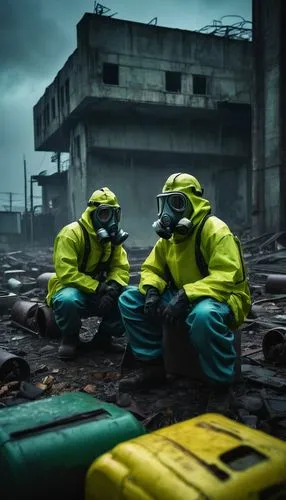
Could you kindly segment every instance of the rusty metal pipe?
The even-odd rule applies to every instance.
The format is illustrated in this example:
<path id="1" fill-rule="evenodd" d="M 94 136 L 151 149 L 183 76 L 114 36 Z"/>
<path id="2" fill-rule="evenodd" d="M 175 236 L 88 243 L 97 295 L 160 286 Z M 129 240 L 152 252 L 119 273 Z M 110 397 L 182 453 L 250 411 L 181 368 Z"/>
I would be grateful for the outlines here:
<path id="1" fill-rule="evenodd" d="M 38 332 L 37 315 L 38 307 L 39 307 L 38 303 L 32 302 L 30 301 L 18 300 L 14 305 L 11 312 L 11 320 L 26 327 L 30 329 L 36 333 Z"/>
<path id="2" fill-rule="evenodd" d="M 30 368 L 28 364 L 24 359 L 2 349 L 0 349 L 0 380 L 6 382 L 4 381 L 19 380 L 25 380 L 29 379 L 30 375 Z"/>
<path id="3" fill-rule="evenodd" d="M 25 326 L 24 326 L 21 324 L 15 321 L 11 321 L 11 324 L 16 327 L 24 331 L 25 331 L 34 335 L 36 334 L 37 335 L 38 333 Z"/>
<path id="4" fill-rule="evenodd" d="M 280 294 L 286 293 L 286 274 L 276 275 L 273 274 L 268 276 L 265 286 L 265 291 L 268 293 Z"/>

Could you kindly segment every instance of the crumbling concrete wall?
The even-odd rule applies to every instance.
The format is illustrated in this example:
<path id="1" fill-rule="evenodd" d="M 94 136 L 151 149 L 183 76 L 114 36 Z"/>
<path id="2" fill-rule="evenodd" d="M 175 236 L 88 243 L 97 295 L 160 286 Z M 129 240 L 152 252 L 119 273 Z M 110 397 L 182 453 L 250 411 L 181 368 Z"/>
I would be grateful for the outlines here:
<path id="1" fill-rule="evenodd" d="M 285 113 L 286 91 L 286 44 L 285 40 L 286 12 L 286 4 L 281 0 L 272 1 L 268 0 L 263 1 L 253 0 L 253 9 L 254 33 L 253 41 L 254 49 L 254 97 L 252 138 L 253 136 L 253 228 L 258 233 L 286 229 L 286 187 L 285 128 L 286 117 Z"/>

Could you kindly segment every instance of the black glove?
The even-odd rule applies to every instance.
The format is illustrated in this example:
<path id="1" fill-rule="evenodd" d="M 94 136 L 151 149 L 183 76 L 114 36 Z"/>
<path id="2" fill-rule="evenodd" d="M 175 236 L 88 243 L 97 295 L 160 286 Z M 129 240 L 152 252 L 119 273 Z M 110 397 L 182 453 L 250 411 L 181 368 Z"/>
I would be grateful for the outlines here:
<path id="1" fill-rule="evenodd" d="M 158 290 L 154 287 L 149 287 L 146 294 L 145 299 L 144 309 L 144 313 L 148 318 L 148 319 L 153 321 L 157 318 L 161 311 L 160 304 L 160 296 Z"/>
<path id="2" fill-rule="evenodd" d="M 174 326 L 178 322 L 183 320 L 187 317 L 190 307 L 190 303 L 188 298 L 185 293 L 184 289 L 180 289 L 177 293 L 169 303 L 166 307 L 163 313 L 163 320 L 166 324 Z"/>
<path id="3" fill-rule="evenodd" d="M 107 316 L 115 305 L 122 290 L 122 286 L 114 280 L 111 280 L 107 282 L 100 284 L 99 287 L 98 294 L 101 296 L 98 308 L 97 314 L 102 317 Z"/>

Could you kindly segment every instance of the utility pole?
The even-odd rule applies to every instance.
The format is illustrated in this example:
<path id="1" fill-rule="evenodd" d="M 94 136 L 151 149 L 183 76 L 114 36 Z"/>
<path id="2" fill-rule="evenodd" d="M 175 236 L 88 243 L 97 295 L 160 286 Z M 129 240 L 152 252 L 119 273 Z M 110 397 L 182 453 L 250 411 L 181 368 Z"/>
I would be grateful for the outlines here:
<path id="1" fill-rule="evenodd" d="M 30 209 L 32 215 L 33 213 L 33 208 L 34 210 L 33 203 L 33 175 L 31 175 L 30 180 Z"/>
<path id="2" fill-rule="evenodd" d="M 61 152 L 57 152 L 57 172 L 60 173 L 61 171 L 61 162 L 60 164 L 61 158 Z"/>
<path id="3" fill-rule="evenodd" d="M 26 214 L 28 209 L 27 204 L 27 177 L 26 162 L 25 155 L 23 156 L 24 166 L 24 188 L 25 204 L 25 212 Z"/>
<path id="4" fill-rule="evenodd" d="M 10 192 L 9 195 L 9 204 L 10 212 L 12 212 L 12 192 Z"/>
<path id="5" fill-rule="evenodd" d="M 30 239 L 32 246 L 34 242 L 34 214 L 33 195 L 33 175 L 31 175 L 30 178 Z"/>

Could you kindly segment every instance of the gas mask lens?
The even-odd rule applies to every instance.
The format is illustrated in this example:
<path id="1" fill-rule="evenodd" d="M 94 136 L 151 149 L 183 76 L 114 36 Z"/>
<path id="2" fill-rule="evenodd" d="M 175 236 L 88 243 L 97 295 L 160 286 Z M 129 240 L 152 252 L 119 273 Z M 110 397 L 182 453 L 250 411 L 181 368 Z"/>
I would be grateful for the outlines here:
<path id="1" fill-rule="evenodd" d="M 102 223 L 106 223 L 107 222 L 111 219 L 112 215 L 112 207 L 101 205 L 103 206 L 99 206 L 97 210 L 97 216 L 98 220 Z"/>
<path id="2" fill-rule="evenodd" d="M 168 203 L 171 209 L 175 212 L 184 212 L 186 208 L 187 204 L 187 202 L 185 196 L 182 194 L 173 194 L 168 197 Z"/>
<path id="3" fill-rule="evenodd" d="M 169 194 L 159 195 L 157 198 L 158 216 L 161 217 L 164 211 L 165 203 L 167 203 L 173 212 L 182 213 L 184 212 L 187 206 L 187 200 L 183 193 L 175 193 L 173 194 Z"/>

